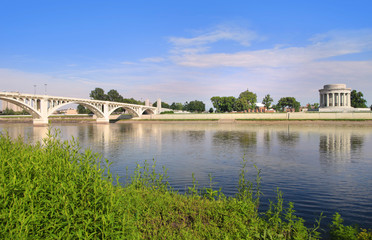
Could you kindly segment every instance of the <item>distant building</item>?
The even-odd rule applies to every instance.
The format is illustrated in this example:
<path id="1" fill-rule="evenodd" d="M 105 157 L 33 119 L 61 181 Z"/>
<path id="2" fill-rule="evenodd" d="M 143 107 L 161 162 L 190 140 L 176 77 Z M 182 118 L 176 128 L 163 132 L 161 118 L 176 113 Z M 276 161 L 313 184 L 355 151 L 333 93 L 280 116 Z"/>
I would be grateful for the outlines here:
<path id="1" fill-rule="evenodd" d="M 324 85 L 323 89 L 319 89 L 320 105 L 320 111 L 332 111 L 341 112 L 351 110 L 351 88 L 346 88 L 346 84 L 327 84 L 329 85 Z"/>
<path id="2" fill-rule="evenodd" d="M 16 105 L 6 101 L 2 100 L 1 103 L 2 103 L 1 106 L 1 111 L 3 111 L 7 109 L 10 110 L 14 110 L 12 111 L 19 112 L 24 110 L 20 107 Z"/>
<path id="3" fill-rule="evenodd" d="M 57 114 L 71 115 L 75 115 L 78 114 L 77 109 L 71 108 L 67 108 L 69 109 L 64 109 L 58 110 L 54 113 Z"/>
<path id="4" fill-rule="evenodd" d="M 319 111 L 322 112 L 344 112 L 365 111 L 371 111 L 367 108 L 353 108 L 351 105 L 351 88 L 346 88 L 346 84 L 328 84 L 324 85 L 323 89 L 319 89 L 320 104 Z"/>

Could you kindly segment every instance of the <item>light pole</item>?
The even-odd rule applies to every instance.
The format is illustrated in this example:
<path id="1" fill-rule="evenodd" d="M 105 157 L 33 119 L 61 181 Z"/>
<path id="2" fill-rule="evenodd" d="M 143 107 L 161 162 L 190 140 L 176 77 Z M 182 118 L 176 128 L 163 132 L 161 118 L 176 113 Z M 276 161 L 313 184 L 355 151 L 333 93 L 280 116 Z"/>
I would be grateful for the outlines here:
<path id="1" fill-rule="evenodd" d="M 36 95 L 36 86 L 38 85 L 33 85 L 34 87 L 34 95 Z"/>
<path id="2" fill-rule="evenodd" d="M 47 95 L 47 84 L 44 84 L 45 88 L 45 95 Z"/>

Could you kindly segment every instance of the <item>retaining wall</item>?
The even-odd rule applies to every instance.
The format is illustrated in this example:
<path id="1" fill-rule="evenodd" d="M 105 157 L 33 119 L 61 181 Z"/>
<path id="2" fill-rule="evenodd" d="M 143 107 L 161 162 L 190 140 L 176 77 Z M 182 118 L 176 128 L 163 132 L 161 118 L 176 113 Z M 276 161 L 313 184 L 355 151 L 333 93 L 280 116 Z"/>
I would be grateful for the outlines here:
<path id="1" fill-rule="evenodd" d="M 210 119 L 263 119 L 283 119 L 281 120 L 290 119 L 372 119 L 372 112 L 362 112 L 340 113 L 324 113 L 314 112 L 310 113 L 296 112 L 291 112 L 289 113 L 248 113 L 212 114 L 171 114 L 149 115 L 142 115 L 141 119 L 154 119 L 152 120 L 161 119 L 176 119 L 201 119 L 205 120 Z"/>

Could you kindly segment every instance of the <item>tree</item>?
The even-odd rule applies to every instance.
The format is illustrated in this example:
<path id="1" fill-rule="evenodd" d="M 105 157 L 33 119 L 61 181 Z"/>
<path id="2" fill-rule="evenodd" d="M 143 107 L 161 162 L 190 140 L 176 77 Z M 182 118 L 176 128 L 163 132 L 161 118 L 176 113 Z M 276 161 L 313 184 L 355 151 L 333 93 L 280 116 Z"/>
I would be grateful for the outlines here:
<path id="1" fill-rule="evenodd" d="M 209 109 L 209 113 L 213 113 L 214 111 L 212 107 Z"/>
<path id="2" fill-rule="evenodd" d="M 246 91 L 240 93 L 239 98 L 237 99 L 241 99 L 244 100 L 247 104 L 247 108 L 242 110 L 254 109 L 257 101 L 257 95 L 255 93 L 251 92 L 247 89 Z"/>
<path id="3" fill-rule="evenodd" d="M 107 93 L 106 97 L 108 101 L 121 102 L 123 102 L 123 98 L 117 91 L 117 90 L 112 89 Z"/>
<path id="4" fill-rule="evenodd" d="M 246 100 L 241 98 L 237 99 L 236 100 L 234 103 L 234 110 L 237 111 L 241 111 L 248 110 L 249 108 L 249 106 Z"/>
<path id="5" fill-rule="evenodd" d="M 161 102 L 161 108 L 168 108 L 169 110 L 170 106 L 169 104 L 165 102 Z M 154 102 L 156 103 L 152 103 L 154 104 L 151 106 L 156 107 L 157 107 L 157 102 Z"/>
<path id="6" fill-rule="evenodd" d="M 183 104 L 181 103 L 177 103 L 173 102 L 170 106 L 170 109 L 175 110 L 183 110 Z"/>
<path id="7" fill-rule="evenodd" d="M 269 109 L 273 100 L 270 95 L 271 94 L 268 94 L 263 98 L 262 103 L 263 104 L 265 105 L 266 109 Z"/>
<path id="8" fill-rule="evenodd" d="M 232 96 L 228 97 L 222 97 L 216 96 L 211 98 L 212 103 L 217 112 L 230 112 L 234 110 L 234 106 L 235 104 L 236 98 Z"/>
<path id="9" fill-rule="evenodd" d="M 283 112 L 285 107 L 294 108 L 296 112 L 299 112 L 300 104 L 294 97 L 284 97 L 280 99 L 275 107 L 281 109 Z"/>
<path id="10" fill-rule="evenodd" d="M 363 97 L 363 93 L 361 92 L 357 92 L 356 90 L 352 90 L 351 93 L 351 106 L 355 108 L 367 108 L 366 102 L 367 102 Z"/>
<path id="11" fill-rule="evenodd" d="M 91 91 L 90 96 L 92 99 L 97 100 L 107 100 L 107 96 L 102 88 L 95 88 L 95 89 Z"/>
<path id="12" fill-rule="evenodd" d="M 193 112 L 201 112 L 205 111 L 205 105 L 202 101 L 194 100 L 195 101 L 190 101 L 189 103 L 187 102 L 185 103 L 184 108 L 186 111 Z"/>
<path id="13" fill-rule="evenodd" d="M 86 113 L 90 112 L 90 110 L 86 108 L 82 105 L 79 104 L 77 107 L 77 110 L 78 114 L 88 114 Z"/>

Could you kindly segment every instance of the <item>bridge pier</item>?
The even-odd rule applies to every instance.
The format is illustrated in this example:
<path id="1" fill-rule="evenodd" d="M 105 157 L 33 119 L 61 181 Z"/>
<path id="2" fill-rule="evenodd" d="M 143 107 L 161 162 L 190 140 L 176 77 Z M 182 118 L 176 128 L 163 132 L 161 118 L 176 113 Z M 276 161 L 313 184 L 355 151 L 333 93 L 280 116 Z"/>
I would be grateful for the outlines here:
<path id="1" fill-rule="evenodd" d="M 44 117 L 44 119 L 40 118 L 36 119 L 38 118 L 34 118 L 33 120 L 33 124 L 39 126 L 44 126 L 49 124 L 48 118 L 45 119 Z"/>
<path id="2" fill-rule="evenodd" d="M 109 118 L 97 118 L 96 121 L 97 124 L 108 124 L 109 122 Z"/>

